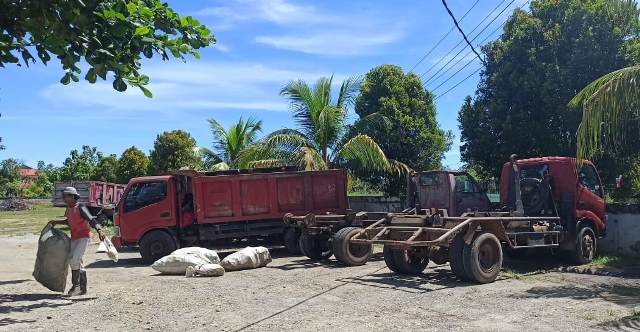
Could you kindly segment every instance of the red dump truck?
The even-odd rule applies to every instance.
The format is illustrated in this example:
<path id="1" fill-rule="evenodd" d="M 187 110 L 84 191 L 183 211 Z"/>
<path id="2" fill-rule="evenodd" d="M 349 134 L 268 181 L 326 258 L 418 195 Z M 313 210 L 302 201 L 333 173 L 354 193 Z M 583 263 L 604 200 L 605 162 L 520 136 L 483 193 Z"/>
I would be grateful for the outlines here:
<path id="1" fill-rule="evenodd" d="M 61 181 L 55 183 L 52 204 L 57 207 L 64 207 L 66 206 L 62 198 L 62 192 L 65 187 L 71 186 L 76 188 L 80 196 L 79 201 L 87 206 L 93 214 L 102 214 L 112 219 L 112 213 L 113 209 L 117 204 L 122 196 L 126 185 L 96 181 Z"/>
<path id="2" fill-rule="evenodd" d="M 285 213 L 307 214 L 346 213 L 348 209 L 346 170 L 298 171 L 288 168 L 237 170 L 201 173 L 193 171 L 182 171 L 160 176 L 133 178 L 127 185 L 123 197 L 117 206 L 114 221 L 116 233 L 112 240 L 116 246 L 138 246 L 144 262 L 152 262 L 182 246 L 209 246 L 251 238 L 269 238 L 282 240 L 288 228 L 281 222 Z"/>

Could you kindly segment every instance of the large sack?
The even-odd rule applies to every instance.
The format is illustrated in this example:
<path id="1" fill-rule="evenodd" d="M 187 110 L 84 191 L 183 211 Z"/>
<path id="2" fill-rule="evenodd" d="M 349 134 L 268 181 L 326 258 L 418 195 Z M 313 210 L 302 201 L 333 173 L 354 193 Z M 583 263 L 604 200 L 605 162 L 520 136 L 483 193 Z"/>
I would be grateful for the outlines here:
<path id="1" fill-rule="evenodd" d="M 246 269 L 251 269 L 265 266 L 273 260 L 267 248 L 263 247 L 247 247 L 224 258 L 221 263 L 222 266 L 226 271 L 230 271 Z"/>
<path id="2" fill-rule="evenodd" d="M 190 247 L 179 249 L 153 263 L 151 267 L 157 271 L 164 274 L 185 274 L 187 267 L 208 264 L 216 264 L 220 263 L 220 259 L 215 251 L 197 247 Z"/>
<path id="3" fill-rule="evenodd" d="M 117 262 L 119 258 L 119 254 L 117 250 L 110 240 L 109 238 L 105 237 L 105 238 L 100 244 L 97 250 L 98 253 L 106 253 L 109 258 L 115 262 Z"/>
<path id="4" fill-rule="evenodd" d="M 220 259 L 216 251 L 204 248 L 198 247 L 186 247 L 184 248 L 178 249 L 172 252 L 171 255 L 180 255 L 185 254 L 199 257 L 204 259 L 213 264 L 220 264 Z"/>
<path id="5" fill-rule="evenodd" d="M 203 265 L 191 266 L 187 267 L 185 274 L 186 277 L 194 277 L 199 276 L 212 277 L 216 277 L 224 275 L 225 271 L 221 265 L 217 264 L 201 264 Z"/>
<path id="6" fill-rule="evenodd" d="M 38 245 L 37 255 L 33 273 L 33 277 L 44 286 L 53 291 L 60 292 L 64 292 L 66 285 L 67 276 L 70 257 L 69 255 L 71 239 L 62 231 L 55 229 L 52 225 L 48 224 L 43 229 L 39 238 Z"/>

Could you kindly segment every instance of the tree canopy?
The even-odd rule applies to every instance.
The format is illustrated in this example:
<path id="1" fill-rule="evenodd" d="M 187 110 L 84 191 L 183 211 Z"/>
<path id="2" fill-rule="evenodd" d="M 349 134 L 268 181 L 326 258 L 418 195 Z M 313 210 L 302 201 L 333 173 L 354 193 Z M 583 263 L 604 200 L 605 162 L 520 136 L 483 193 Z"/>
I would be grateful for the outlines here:
<path id="1" fill-rule="evenodd" d="M 462 159 L 487 176 L 497 176 L 501 166 L 513 152 L 522 157 L 546 155 L 575 155 L 576 143 L 576 131 L 581 119 L 581 110 L 567 107 L 569 100 L 591 81 L 605 74 L 638 61 L 640 52 L 638 10 L 634 1 L 620 0 L 595 0 L 591 1 L 573 0 L 562 1 L 550 0 L 537 0 L 531 2 L 531 13 L 516 9 L 506 24 L 501 38 L 483 48 L 487 62 L 477 89 L 475 100 L 467 99 L 459 112 L 462 145 L 461 150 Z"/>
<path id="2" fill-rule="evenodd" d="M 123 151 L 117 163 L 117 182 L 125 184 L 132 178 L 136 177 L 145 176 L 148 174 L 150 166 L 149 158 L 144 154 L 145 153 L 134 146 L 132 146 Z"/>
<path id="3" fill-rule="evenodd" d="M 249 147 L 256 141 L 258 133 L 262 130 L 262 121 L 249 118 L 245 121 L 241 116 L 238 121 L 226 129 L 213 119 L 208 120 L 213 137 L 213 150 L 204 148 L 200 148 L 200 153 L 204 155 L 204 168 L 213 170 L 235 168 L 248 168 L 248 161 L 241 158 Z"/>
<path id="4" fill-rule="evenodd" d="M 103 156 L 101 152 L 98 151 L 96 147 L 92 147 L 87 145 L 83 145 L 81 151 L 75 149 L 71 151 L 69 157 L 66 158 L 60 171 L 61 173 L 61 180 L 69 181 L 74 180 L 92 180 L 96 167 Z"/>
<path id="5" fill-rule="evenodd" d="M 92 180 L 115 183 L 118 178 L 117 172 L 118 168 L 118 157 L 114 154 L 106 156 L 101 156 L 95 168 L 92 176 Z"/>
<path id="6" fill-rule="evenodd" d="M 436 119 L 436 110 L 433 101 L 433 95 L 425 89 L 419 77 L 413 73 L 405 74 L 400 67 L 392 65 L 383 65 L 374 68 L 367 73 L 361 88 L 361 92 L 355 103 L 355 112 L 360 116 L 350 130 L 352 135 L 363 134 L 370 136 L 378 143 L 388 158 L 402 163 L 416 170 L 430 170 L 442 167 L 441 162 L 452 141 L 452 134 L 441 129 Z M 395 195 L 402 193 L 401 189 L 405 183 L 404 179 L 379 173 L 367 173 L 355 172 L 361 177 L 372 183 L 383 186 L 385 191 L 390 194 Z"/>
<path id="7" fill-rule="evenodd" d="M 343 81 L 337 95 L 333 96 L 331 92 L 333 78 L 322 77 L 312 86 L 302 80 L 292 81 L 281 90 L 281 94 L 290 100 L 295 120 L 299 129 L 284 129 L 273 132 L 246 152 L 243 157 L 253 161 L 248 164 L 252 166 L 295 165 L 307 170 L 318 170 L 336 167 L 344 167 L 348 164 L 355 168 L 371 171 L 388 171 L 393 169 L 394 163 L 388 159 L 375 141 L 366 135 L 359 134 L 348 138 L 346 122 L 348 109 L 352 104 L 359 87 L 358 80 L 350 78 Z"/>
<path id="8" fill-rule="evenodd" d="M 189 15 L 182 17 L 160 0 L 65 0 L 31 1 L 0 0 L 0 67 L 10 64 L 25 65 L 36 62 L 36 56 L 46 65 L 54 55 L 61 63 L 64 75 L 59 82 L 66 84 L 78 81 L 84 65 L 88 66 L 84 78 L 93 84 L 98 79 L 112 79 L 113 89 L 124 92 L 129 84 L 138 87 L 150 98 L 151 92 L 144 87 L 150 78 L 140 73 L 142 56 L 152 58 L 156 53 L 165 61 L 171 56 L 184 60 L 187 53 L 199 58 L 196 50 L 216 42 L 210 30 Z"/>
<path id="9" fill-rule="evenodd" d="M 200 160 L 196 152 L 197 147 L 195 139 L 187 132 L 180 130 L 174 130 L 157 135 L 153 149 L 150 153 L 150 164 L 153 173 L 158 174 L 171 170 L 178 170 L 182 168 L 195 169 L 200 169 Z"/>

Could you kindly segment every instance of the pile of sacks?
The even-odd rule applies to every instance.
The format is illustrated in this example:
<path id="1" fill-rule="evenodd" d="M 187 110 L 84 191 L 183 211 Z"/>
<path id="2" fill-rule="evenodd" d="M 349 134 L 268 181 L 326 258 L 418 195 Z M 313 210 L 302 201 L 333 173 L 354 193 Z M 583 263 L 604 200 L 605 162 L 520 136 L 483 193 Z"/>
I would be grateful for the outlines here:
<path id="1" fill-rule="evenodd" d="M 157 271 L 164 274 L 183 274 L 188 277 L 203 276 L 207 276 L 211 277 L 224 275 L 225 271 L 232 271 L 257 268 L 265 266 L 273 260 L 267 248 L 263 247 L 247 247 L 226 257 L 221 261 L 218 255 L 215 251 L 198 247 L 189 247 L 177 250 L 153 263 L 151 267 Z"/>

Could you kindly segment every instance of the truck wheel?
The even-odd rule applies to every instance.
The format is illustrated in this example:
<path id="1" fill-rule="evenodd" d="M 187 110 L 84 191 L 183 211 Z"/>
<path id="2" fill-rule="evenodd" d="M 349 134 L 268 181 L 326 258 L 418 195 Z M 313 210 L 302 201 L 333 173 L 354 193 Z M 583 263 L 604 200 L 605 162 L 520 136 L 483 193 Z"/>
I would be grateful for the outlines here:
<path id="1" fill-rule="evenodd" d="M 288 252 L 293 255 L 299 255 L 302 253 L 300 248 L 299 241 L 300 233 L 294 227 L 289 227 L 285 232 L 283 238 L 284 244 Z"/>
<path id="2" fill-rule="evenodd" d="M 450 267 L 452 272 L 456 277 L 462 281 L 469 281 L 470 277 L 466 274 L 464 266 L 463 253 L 465 245 L 464 236 L 466 232 L 466 228 L 457 233 L 451 241 L 449 247 L 449 259 Z"/>
<path id="3" fill-rule="evenodd" d="M 414 249 L 392 249 L 392 253 L 394 261 L 399 271 L 395 271 L 401 274 L 415 276 L 417 276 L 421 274 L 427 266 L 429 262 L 429 258 L 426 252 L 421 253 Z"/>
<path id="4" fill-rule="evenodd" d="M 140 242 L 140 251 L 142 258 L 145 263 L 150 264 L 163 257 L 170 254 L 177 249 L 176 243 L 171 235 L 163 231 L 152 231 L 145 235 Z"/>
<path id="5" fill-rule="evenodd" d="M 466 273 L 473 281 L 480 283 L 488 283 L 492 282 L 497 278 L 502 266 L 503 256 L 500 242 L 494 234 L 490 233 L 482 233 L 475 237 L 471 244 L 464 246 L 463 260 Z"/>
<path id="6" fill-rule="evenodd" d="M 383 250 L 383 254 L 384 260 L 386 265 L 390 270 L 399 274 L 404 274 L 400 269 L 395 260 L 394 249 L 387 245 L 384 245 Z"/>
<path id="7" fill-rule="evenodd" d="M 320 236 L 313 236 L 305 234 L 301 234 L 299 240 L 299 245 L 302 253 L 311 259 L 316 260 L 322 260 L 327 259 L 333 255 L 332 251 L 330 246 L 327 240 Z"/>
<path id="8" fill-rule="evenodd" d="M 350 242 L 350 239 L 360 232 L 363 228 L 355 227 L 346 227 L 341 229 L 333 235 L 332 244 L 333 252 L 337 260 L 348 266 L 356 266 L 363 265 L 368 261 L 372 254 L 372 244 L 354 244 Z"/>
<path id="9" fill-rule="evenodd" d="M 576 240 L 574 251 L 574 261 L 579 265 L 586 264 L 592 261 L 595 256 L 596 252 L 596 238 L 595 233 L 590 226 L 586 226 L 581 228 L 577 235 Z"/>

